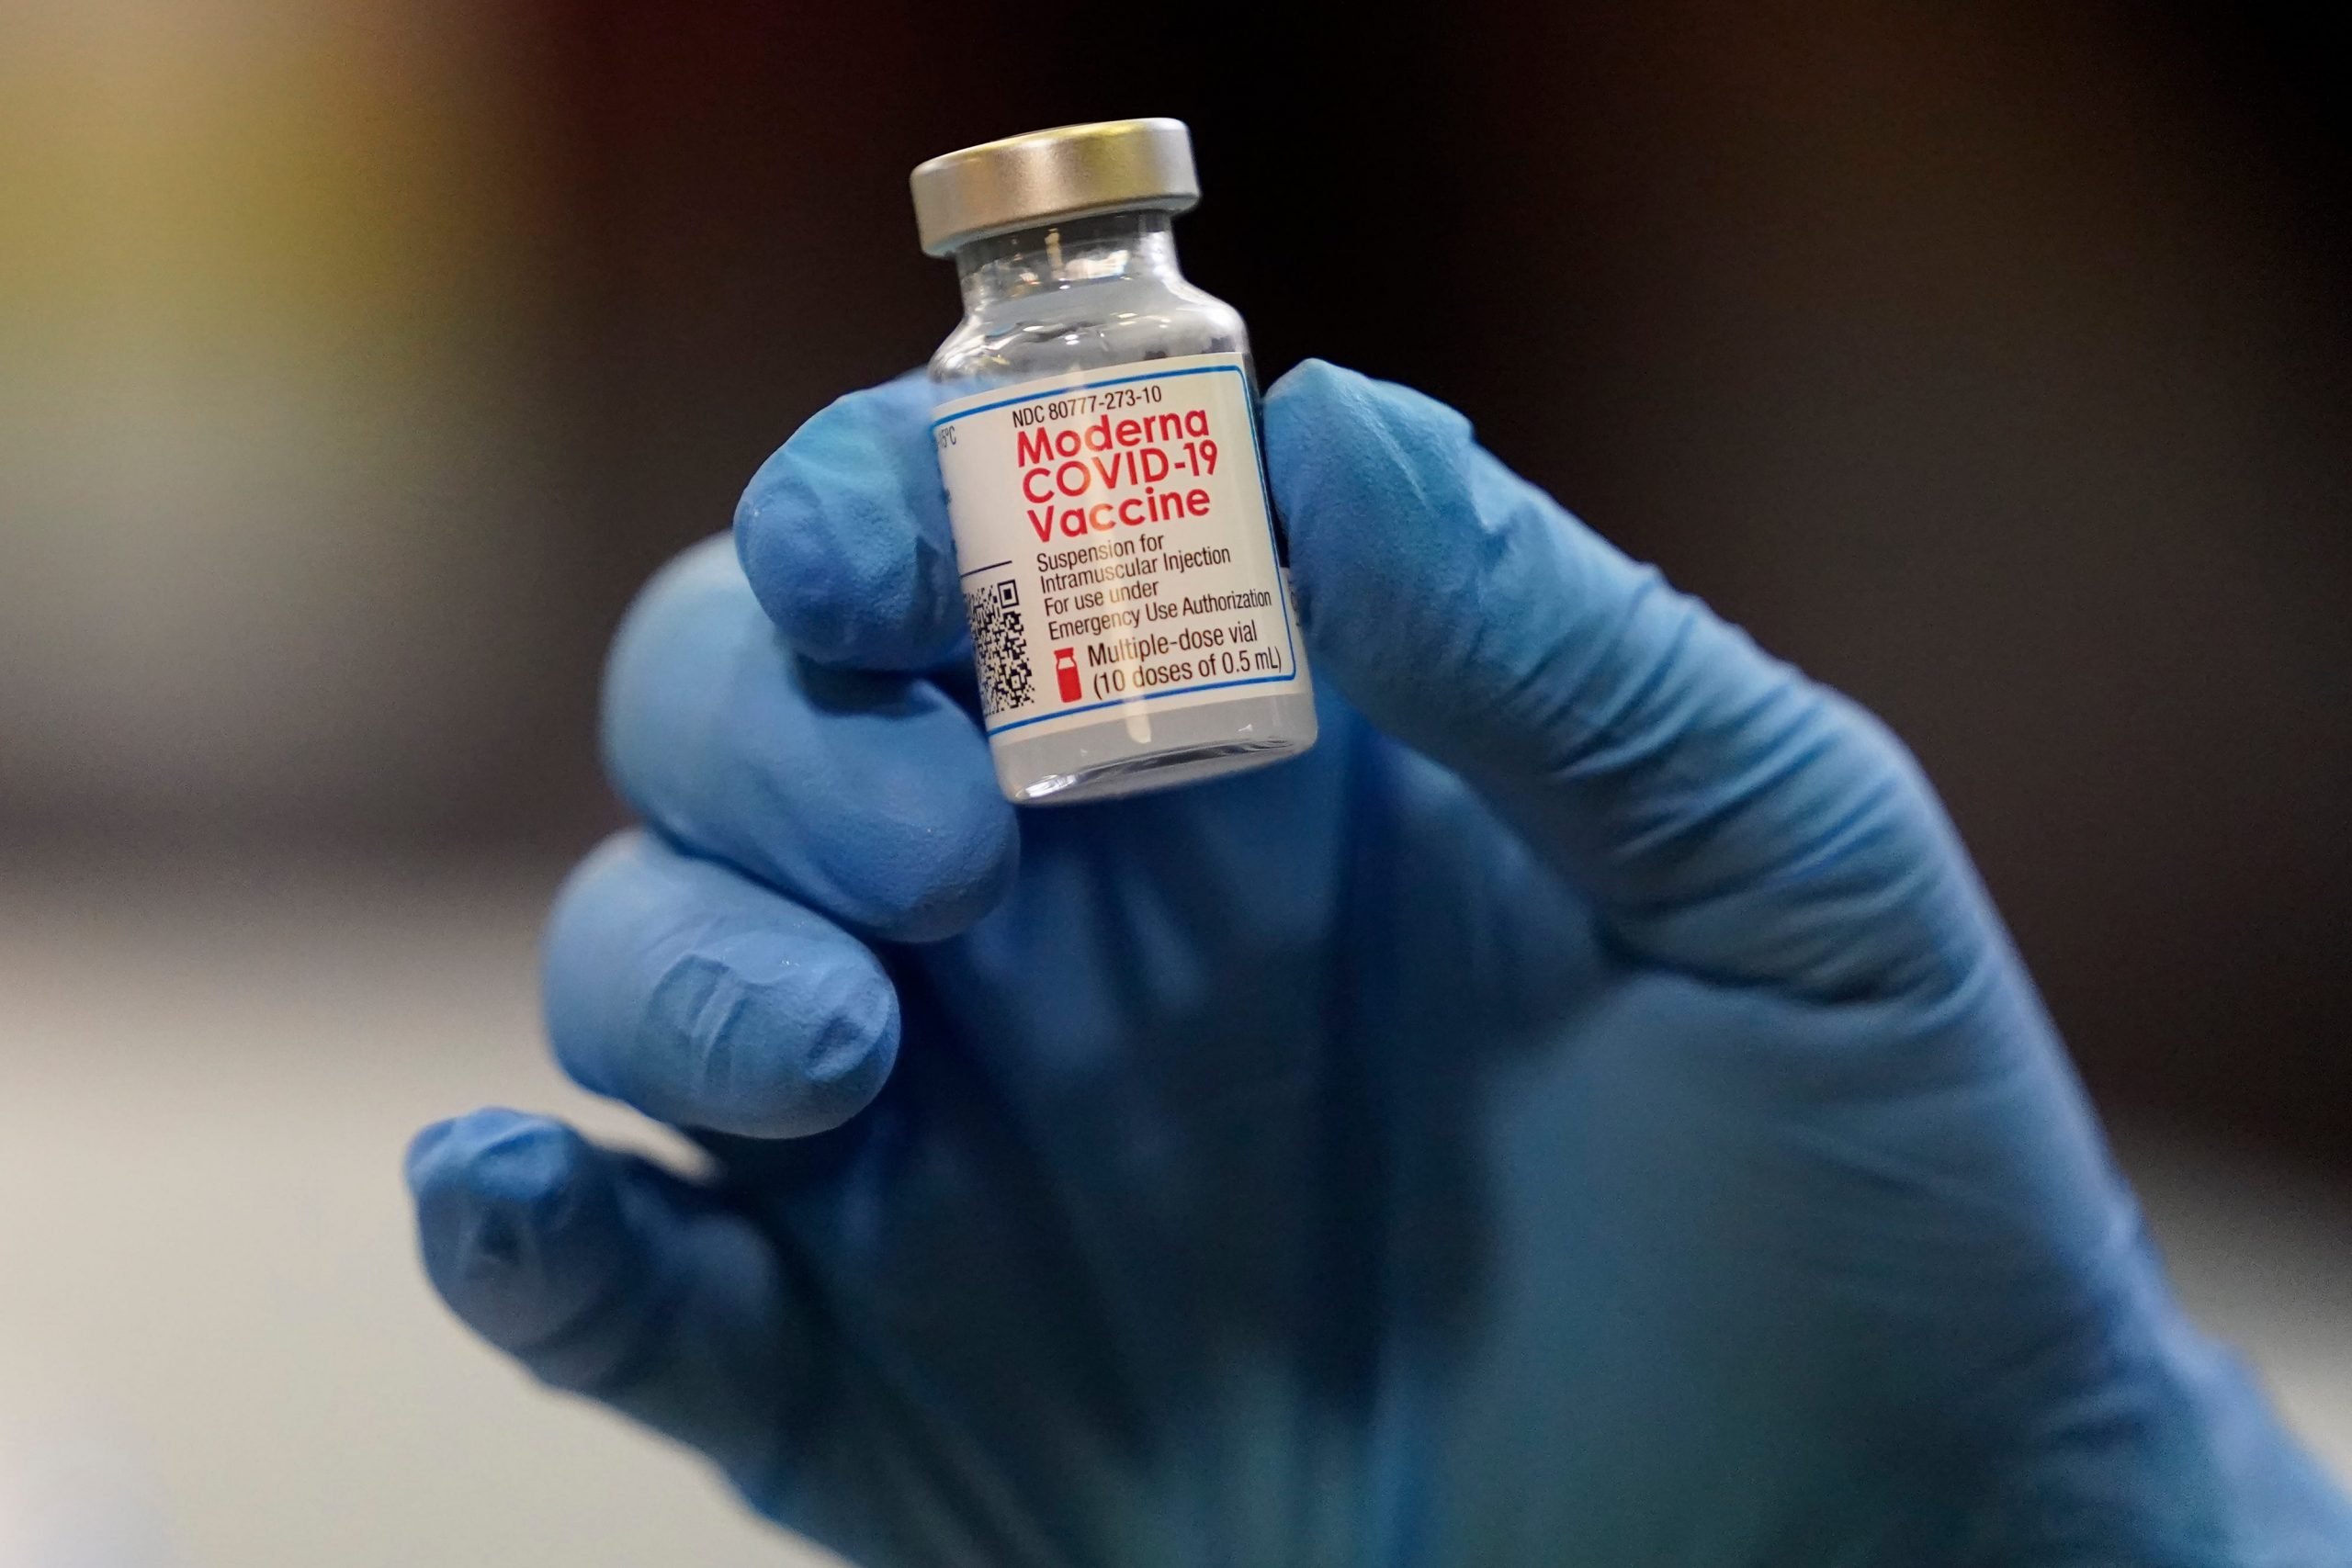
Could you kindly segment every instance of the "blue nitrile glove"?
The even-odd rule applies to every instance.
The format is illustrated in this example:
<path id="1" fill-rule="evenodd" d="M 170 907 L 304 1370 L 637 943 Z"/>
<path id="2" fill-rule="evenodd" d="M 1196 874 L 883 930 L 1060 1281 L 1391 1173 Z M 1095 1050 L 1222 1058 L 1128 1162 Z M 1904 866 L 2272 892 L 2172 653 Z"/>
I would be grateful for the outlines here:
<path id="1" fill-rule="evenodd" d="M 1296 764 L 1137 801 L 1020 814 L 1000 799 L 965 694 L 959 650 L 960 598 L 920 383 L 854 395 L 811 420 L 752 482 L 734 541 L 697 548 L 656 580 L 625 626 L 610 670 L 605 739 L 612 774 L 649 824 L 595 852 L 562 894 L 547 943 L 547 1013 L 559 1058 L 581 1083 L 700 1134 L 716 1173 L 687 1180 L 527 1114 L 487 1111 L 426 1131 L 410 1155 L 427 1268 L 458 1314 L 548 1382 L 594 1395 L 709 1454 L 757 1507 L 874 1568 L 1649 1564 L 2352 1564 L 2352 1516 L 2234 1363 L 2182 1318 L 2032 988 L 1928 785 L 1886 731 L 1622 557 L 1476 446 L 1461 417 L 1415 393 L 1309 363 L 1266 399 L 1267 449 L 1324 700 L 1320 747 Z"/>

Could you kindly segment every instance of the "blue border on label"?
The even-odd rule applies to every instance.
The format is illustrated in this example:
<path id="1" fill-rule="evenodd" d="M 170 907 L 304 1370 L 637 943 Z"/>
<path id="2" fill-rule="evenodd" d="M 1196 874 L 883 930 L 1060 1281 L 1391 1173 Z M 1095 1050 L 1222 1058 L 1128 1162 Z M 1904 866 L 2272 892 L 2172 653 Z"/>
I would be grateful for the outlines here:
<path id="1" fill-rule="evenodd" d="M 1273 527 L 1273 508 L 1266 479 L 1257 399 L 1251 395 L 1248 378 L 1238 365 L 1194 367 L 1059 385 L 1048 390 L 1019 395 L 933 418 L 929 427 L 932 431 L 971 416 L 1021 404 L 1101 388 L 1196 375 L 1232 374 L 1240 380 L 1252 446 L 1252 457 L 1261 492 L 1261 512 L 1283 606 L 1286 641 L 1293 668 L 1288 675 L 1244 678 L 1122 697 L 1018 720 L 983 729 L 990 737 L 1035 724 L 1108 708 L 1122 708 L 1160 699 L 1239 686 L 1295 682 L 1302 671 L 1295 648 L 1295 611 Z"/>

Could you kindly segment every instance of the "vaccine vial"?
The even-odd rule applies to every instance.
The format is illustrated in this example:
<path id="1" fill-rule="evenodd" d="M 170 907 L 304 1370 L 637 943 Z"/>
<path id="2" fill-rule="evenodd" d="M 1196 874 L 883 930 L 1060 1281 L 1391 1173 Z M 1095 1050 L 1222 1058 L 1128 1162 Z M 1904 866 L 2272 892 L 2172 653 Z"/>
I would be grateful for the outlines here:
<path id="1" fill-rule="evenodd" d="M 923 249 L 956 262 L 966 315 L 929 364 L 936 399 L 932 432 L 949 506 L 986 726 L 1001 785 L 1014 803 L 1034 805 L 1107 798 L 1220 776 L 1296 756 L 1313 745 L 1317 728 L 1278 525 L 1263 478 L 1254 371 L 1240 315 L 1182 277 L 1170 224 L 1200 197 L 1187 129 L 1161 118 L 1065 127 L 972 147 L 922 163 L 910 177 Z"/>

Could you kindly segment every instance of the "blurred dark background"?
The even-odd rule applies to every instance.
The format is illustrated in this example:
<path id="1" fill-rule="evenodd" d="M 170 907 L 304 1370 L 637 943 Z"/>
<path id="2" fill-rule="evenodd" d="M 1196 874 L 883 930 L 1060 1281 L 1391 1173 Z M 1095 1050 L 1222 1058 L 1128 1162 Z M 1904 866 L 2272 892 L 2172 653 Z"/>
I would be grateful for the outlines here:
<path id="1" fill-rule="evenodd" d="M 1311 354 L 1417 384 L 1468 411 L 1489 445 L 1621 543 L 1893 721 L 1937 777 L 2100 1100 L 2245 1139 L 2341 1152 L 2352 1085 L 2352 208 L 2340 59 L 2320 10 L 1850 3 L 1424 7 L 1399 28 L 1354 8 L 677 6 L 634 0 L 33 6 L 0 28 L 0 856 L 138 863 L 214 853 L 562 858 L 617 818 L 595 774 L 592 707 L 601 647 L 633 587 L 673 550 L 725 525 L 742 480 L 795 424 L 832 395 L 921 361 L 956 317 L 953 274 L 916 251 L 904 175 L 924 155 L 1070 119 L 1165 112 L 1193 124 L 1208 199 L 1179 230 L 1191 273 L 1249 313 L 1269 377 Z"/>

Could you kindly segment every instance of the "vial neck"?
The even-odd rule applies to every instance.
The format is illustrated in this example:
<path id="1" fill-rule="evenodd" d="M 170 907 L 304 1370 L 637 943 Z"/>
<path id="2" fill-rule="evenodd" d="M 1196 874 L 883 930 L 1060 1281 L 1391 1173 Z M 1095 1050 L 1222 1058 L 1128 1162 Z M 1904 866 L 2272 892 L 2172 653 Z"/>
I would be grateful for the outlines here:
<path id="1" fill-rule="evenodd" d="M 955 252 L 966 309 L 974 314 L 1012 299 L 1107 282 L 1149 279 L 1172 287 L 1182 285 L 1171 229 L 1171 216 L 1166 212 L 1136 211 L 1091 216 L 972 242 Z"/>

